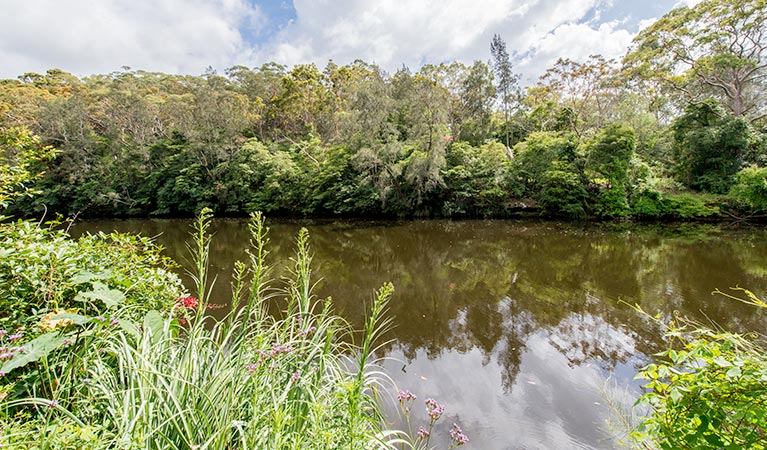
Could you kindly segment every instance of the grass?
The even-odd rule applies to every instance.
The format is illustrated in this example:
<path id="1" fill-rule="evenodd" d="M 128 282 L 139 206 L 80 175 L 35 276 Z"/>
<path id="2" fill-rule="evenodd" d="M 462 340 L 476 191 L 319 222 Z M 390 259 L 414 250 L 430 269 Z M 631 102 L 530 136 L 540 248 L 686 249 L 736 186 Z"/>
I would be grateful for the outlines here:
<path id="1" fill-rule="evenodd" d="M 250 223 L 251 237 L 247 263 L 236 263 L 231 313 L 219 321 L 206 314 L 209 285 L 207 267 L 210 215 L 205 211 L 195 223 L 190 246 L 194 264 L 192 271 L 197 297 L 182 299 L 170 314 L 150 311 L 138 322 L 115 313 L 109 320 L 68 313 L 56 332 L 64 344 L 40 356 L 0 388 L 0 441 L 4 448 L 47 449 L 172 449 L 176 450 L 281 449 L 375 449 L 409 444 L 403 433 L 387 429 L 379 404 L 390 381 L 374 362 L 376 343 L 389 324 L 384 312 L 393 287 L 388 284 L 377 290 L 360 343 L 354 344 L 351 327 L 334 313 L 331 299 L 318 300 L 312 295 L 311 258 L 306 229 L 298 233 L 291 277 L 281 286 L 269 277 L 268 253 L 268 230 L 261 215 L 254 215 Z M 25 397 L 15 397 L 26 370 L 38 377 Z M 275 302 L 280 305 L 281 317 L 269 316 L 266 309 Z"/>

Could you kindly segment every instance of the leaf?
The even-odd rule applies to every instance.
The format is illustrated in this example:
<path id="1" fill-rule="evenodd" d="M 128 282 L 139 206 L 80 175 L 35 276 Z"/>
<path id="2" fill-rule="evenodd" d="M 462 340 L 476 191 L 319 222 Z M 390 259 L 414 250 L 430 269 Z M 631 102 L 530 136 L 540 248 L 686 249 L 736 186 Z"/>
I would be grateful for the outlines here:
<path id="1" fill-rule="evenodd" d="M 57 332 L 49 332 L 41 335 L 24 345 L 25 351 L 15 356 L 0 367 L 0 372 L 8 373 L 17 368 L 22 367 L 28 364 L 39 360 L 45 357 L 52 351 L 57 349 L 63 344 L 65 337 Z"/>
<path id="2" fill-rule="evenodd" d="M 83 325 L 91 321 L 93 319 L 88 317 L 77 314 L 66 312 L 68 313 L 63 313 L 57 314 L 51 319 L 56 320 L 71 320 L 73 324 L 79 325 Z"/>
<path id="3" fill-rule="evenodd" d="M 147 313 L 144 319 L 144 327 L 145 333 L 150 333 L 153 342 L 158 343 L 162 334 L 164 326 L 164 320 L 160 313 L 154 310 Z"/>
<path id="4" fill-rule="evenodd" d="M 736 378 L 740 376 L 741 374 L 741 368 L 737 366 L 735 366 L 726 371 L 726 376 L 729 378 Z"/>
<path id="5" fill-rule="evenodd" d="M 105 304 L 107 308 L 113 308 L 119 305 L 125 301 L 126 297 L 124 293 L 115 289 L 111 289 L 106 285 L 100 282 L 93 282 L 93 291 L 79 292 L 75 298 L 76 301 L 95 300 L 100 300 Z"/>

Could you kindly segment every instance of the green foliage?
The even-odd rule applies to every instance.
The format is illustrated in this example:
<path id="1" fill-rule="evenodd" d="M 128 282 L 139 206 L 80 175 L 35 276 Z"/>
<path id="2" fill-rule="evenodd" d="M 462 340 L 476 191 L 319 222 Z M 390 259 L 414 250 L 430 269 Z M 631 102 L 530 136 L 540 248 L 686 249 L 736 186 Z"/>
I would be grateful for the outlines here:
<path id="1" fill-rule="evenodd" d="M 38 162 L 50 159 L 56 154 L 52 147 L 41 145 L 39 138 L 33 135 L 28 129 L 13 127 L 11 128 L 0 128 L 0 208 L 6 208 L 10 201 L 17 197 L 29 192 L 29 184 L 43 174 L 34 172 L 34 168 Z"/>
<path id="2" fill-rule="evenodd" d="M 544 211 L 551 214 L 579 218 L 585 217 L 586 213 L 585 204 L 587 193 L 581 176 L 575 171 L 571 165 L 557 161 L 542 175 L 541 188 L 539 200 Z"/>
<path id="3" fill-rule="evenodd" d="M 628 195 L 629 197 L 630 177 L 629 170 L 635 147 L 635 134 L 633 128 L 625 125 L 613 124 L 607 126 L 601 130 L 588 150 L 587 169 L 597 174 L 598 178 L 592 180 L 592 185 L 596 190 L 593 208 L 595 215 L 602 217 L 621 217 L 629 214 Z M 601 179 L 606 180 L 606 183 L 600 183 Z"/>
<path id="4" fill-rule="evenodd" d="M 26 397 L 7 384 L 0 388 L 0 426 L 4 430 L 0 444 L 14 448 L 114 448 L 123 449 L 206 448 L 210 449 L 297 448 L 329 449 L 388 448 L 403 441 L 399 432 L 386 430 L 377 398 L 384 375 L 377 371 L 373 357 L 382 334 L 390 322 L 383 316 L 393 288 L 388 283 L 377 292 L 359 346 L 351 344 L 352 329 L 340 318 L 332 314 L 332 300 L 318 300 L 312 295 L 311 260 L 306 229 L 299 232 L 292 276 L 284 288 L 277 288 L 270 279 L 271 268 L 266 264 L 268 232 L 261 214 L 254 215 L 251 223 L 252 239 L 248 252 L 249 264 L 236 263 L 231 312 L 220 321 L 207 316 L 207 282 L 210 212 L 205 210 L 196 221 L 190 246 L 196 265 L 194 276 L 202 301 L 188 297 L 180 300 L 170 315 L 151 311 L 136 320 L 126 319 L 112 321 L 71 314 L 68 326 L 41 336 L 33 349 L 41 375 Z M 277 302 L 285 312 L 280 318 L 267 315 L 268 306 Z M 14 357 L 1 368 L 13 376 L 21 368 L 12 366 L 23 354 Z"/>
<path id="5" fill-rule="evenodd" d="M 555 132 L 537 132 L 529 135 L 527 139 L 513 148 L 515 172 L 518 177 L 522 179 L 529 193 L 534 193 L 540 189 L 545 172 L 551 169 L 555 161 L 570 163 L 576 159 L 578 143 L 574 136 Z"/>
<path id="6" fill-rule="evenodd" d="M 638 377 L 647 381 L 644 388 L 649 391 L 640 398 L 640 404 L 650 407 L 650 414 L 634 432 L 636 441 L 648 441 L 662 449 L 767 449 L 767 349 L 752 337 L 711 330 L 682 319 L 681 323 L 671 323 L 665 335 L 670 339 L 670 348 L 657 356 L 658 361 L 643 368 Z M 747 297 L 741 300 L 759 307 L 767 306 L 750 292 L 740 289 Z"/>
<path id="7" fill-rule="evenodd" d="M 160 250 L 147 238 L 116 233 L 108 234 L 85 235 L 76 240 L 70 239 L 66 232 L 56 228 L 43 228 L 39 224 L 27 221 L 0 223 L 0 320 L 0 327 L 7 329 L 26 329 L 31 336 L 39 332 L 33 322 L 48 313 L 73 309 L 88 315 L 96 315 L 106 310 L 137 316 L 150 309 L 168 310 L 174 299 L 183 293 L 180 279 L 171 272 L 176 265 L 160 254 Z"/>
<path id="8" fill-rule="evenodd" d="M 760 168 L 752 166 L 743 169 L 735 175 L 736 180 L 731 189 L 730 194 L 736 201 L 745 206 L 752 211 L 759 212 L 767 211 L 767 168 Z"/>
<path id="9" fill-rule="evenodd" d="M 511 161 L 504 145 L 496 142 L 492 142 L 478 147 L 473 147 L 467 143 L 456 143 L 450 146 L 447 156 L 447 166 L 443 173 L 445 184 L 443 210 L 449 216 L 466 214 L 476 216 L 486 214 L 499 215 L 503 213 L 510 196 L 510 191 L 507 186 L 511 171 L 512 165 Z"/>
<path id="10" fill-rule="evenodd" d="M 683 115 L 675 120 L 673 125 L 675 142 L 675 156 L 677 163 L 677 172 L 682 182 L 692 189 L 724 194 L 728 191 L 733 182 L 735 173 L 739 170 L 741 159 L 749 144 L 749 127 L 745 121 L 725 113 L 713 100 L 688 106 Z"/>

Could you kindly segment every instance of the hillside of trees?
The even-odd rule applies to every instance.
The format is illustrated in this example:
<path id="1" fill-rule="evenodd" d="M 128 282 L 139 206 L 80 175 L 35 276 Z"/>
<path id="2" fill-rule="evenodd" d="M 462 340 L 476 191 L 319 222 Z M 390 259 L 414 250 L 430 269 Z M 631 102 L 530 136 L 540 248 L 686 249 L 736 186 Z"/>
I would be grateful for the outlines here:
<path id="1" fill-rule="evenodd" d="M 692 8 L 675 9 L 639 33 L 622 61 L 608 60 L 596 54 L 582 63 L 562 58 L 530 87 L 520 87 L 502 36 L 493 37 L 487 62 L 428 64 L 414 72 L 404 67 L 391 75 L 371 63 L 284 66 L 270 62 L 255 68 L 234 66 L 221 73 L 210 70 L 200 76 L 162 74 L 129 69 L 81 78 L 60 70 L 23 74 L 15 80 L 0 80 L 0 144 L 3 161 L 11 161 L 17 152 L 12 135 L 29 132 L 39 137 L 40 146 L 53 146 L 58 154 L 37 164 L 44 176 L 33 185 L 22 186 L 38 194 L 17 198 L 8 211 L 19 216 L 39 216 L 43 211 L 90 216 L 153 215 L 192 215 L 207 206 L 220 215 L 262 211 L 275 214 L 431 217 L 506 217 L 521 213 L 578 218 L 633 218 L 758 217 L 767 210 L 767 6 L 763 0 L 707 0 Z"/>

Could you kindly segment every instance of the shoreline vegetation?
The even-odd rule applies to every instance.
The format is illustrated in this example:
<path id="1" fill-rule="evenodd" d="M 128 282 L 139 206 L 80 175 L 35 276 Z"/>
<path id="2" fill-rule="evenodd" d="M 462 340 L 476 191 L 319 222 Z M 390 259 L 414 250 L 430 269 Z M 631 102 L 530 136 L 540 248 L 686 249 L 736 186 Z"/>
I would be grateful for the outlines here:
<path id="1" fill-rule="evenodd" d="M 37 194 L 17 199 L 6 212 L 19 217 L 38 218 L 46 212 L 83 217 L 174 216 L 193 217 L 205 207 L 219 216 L 246 216 L 258 210 L 271 216 L 428 218 L 500 218 L 528 215 L 576 219 L 697 220 L 763 220 L 767 211 L 767 92 L 763 81 L 767 66 L 763 25 L 767 20 L 763 0 L 707 0 L 693 7 L 676 8 L 639 33 L 621 62 L 594 55 L 583 61 L 560 59 L 531 86 L 521 87 L 502 36 L 493 36 L 488 62 L 427 64 L 416 71 L 404 67 L 391 74 L 361 59 L 341 66 L 330 60 L 324 69 L 308 63 L 288 67 L 272 62 L 253 68 L 234 66 L 219 74 L 211 69 L 201 76 L 167 74 L 129 69 L 79 78 L 58 68 L 0 81 L 0 146 L 8 159 L 33 139 L 41 147 L 57 150 L 30 168 L 44 176 L 22 187 Z"/>
<path id="2" fill-rule="evenodd" d="M 129 235 L 87 235 L 74 242 L 63 232 L 23 221 L 2 224 L 2 252 L 7 257 L 0 261 L 0 288 L 2 309 L 19 313 L 0 317 L 0 443 L 4 448 L 45 449 L 169 448 L 192 449 L 310 448 L 314 449 L 429 448 L 434 425 L 445 414 L 445 406 L 429 398 L 422 409 L 414 406 L 416 396 L 408 390 L 398 392 L 376 360 L 376 350 L 392 319 L 386 317 L 386 305 L 394 287 L 384 284 L 369 303 L 369 316 L 362 330 L 356 330 L 334 313 L 332 300 L 314 297 L 309 236 L 304 228 L 298 233 L 290 278 L 275 283 L 268 263 L 269 231 L 259 213 L 250 220 L 251 239 L 246 261 L 235 264 L 231 311 L 219 320 L 208 315 L 211 282 L 208 273 L 210 211 L 205 210 L 195 220 L 188 249 L 194 266 L 186 270 L 194 283 L 194 293 L 187 293 L 171 269 L 175 263 L 158 255 L 160 250 L 148 240 Z M 409 432 L 390 429 L 382 408 L 387 400 L 399 404 L 410 428 Z M 470 440 L 456 423 L 449 431 L 448 449 L 463 445 Z M 275 304 L 283 312 L 275 317 L 267 312 Z M 16 272 L 24 260 L 28 271 Z"/>
<path id="3" fill-rule="evenodd" d="M 322 71 L 312 64 L 286 67 L 270 62 L 258 68 L 232 67 L 223 75 L 181 76 L 130 70 L 81 78 L 57 69 L 0 82 L 0 443 L 3 447 L 32 449 L 165 448 L 191 450 L 245 448 L 430 448 L 431 431 L 446 409 L 434 399 L 424 399 L 425 415 L 413 418 L 415 394 L 399 390 L 396 400 L 412 428 L 409 432 L 389 429 L 380 403 L 386 396 L 388 379 L 375 363 L 376 344 L 389 323 L 384 313 L 392 285 L 377 290 L 361 338 L 332 310 L 332 301 L 314 299 L 307 231 L 298 234 L 291 278 L 277 286 L 269 278 L 267 231 L 259 211 L 275 214 L 416 217 L 505 217 L 522 206 L 534 205 L 546 216 L 583 219 L 762 218 L 767 210 L 767 133 L 765 103 L 765 0 L 709 0 L 674 10 L 640 32 L 620 65 L 596 55 L 581 63 L 561 58 L 532 88 L 520 89 L 502 37 L 493 37 L 491 63 L 425 65 L 414 73 L 405 67 L 392 75 L 360 60 L 342 67 L 332 62 Z M 756 337 L 733 335 L 681 320 L 666 326 L 669 349 L 641 371 L 649 413 L 630 436 L 637 448 L 766 448 L 767 349 Z M 99 233 L 72 240 L 65 231 L 10 217 L 45 217 L 46 212 L 85 216 L 196 215 L 191 242 L 193 293 L 187 292 L 171 269 L 176 266 L 150 240 L 132 235 Z M 231 311 L 220 321 L 207 317 L 209 225 L 212 214 L 252 214 L 248 261 L 235 264 Z M 457 423 L 449 430 L 449 449 L 466 444 L 469 438 Z M 742 301 L 761 308 L 766 304 L 746 290 Z M 266 314 L 267 302 L 279 303 L 282 316 Z"/>

